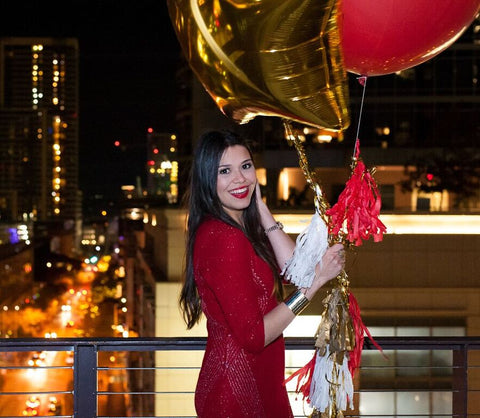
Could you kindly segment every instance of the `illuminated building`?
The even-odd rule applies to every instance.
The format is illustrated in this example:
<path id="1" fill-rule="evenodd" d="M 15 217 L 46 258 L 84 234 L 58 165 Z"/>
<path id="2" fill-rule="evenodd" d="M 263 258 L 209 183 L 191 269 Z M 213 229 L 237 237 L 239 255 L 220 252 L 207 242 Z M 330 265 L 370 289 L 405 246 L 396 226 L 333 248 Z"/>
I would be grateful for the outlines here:
<path id="1" fill-rule="evenodd" d="M 81 198 L 78 187 L 78 45 L 77 39 L 29 38 L 1 38 L 0 43 L 0 163 L 0 211 L 3 220 L 53 222 L 64 223 L 68 221 L 73 225 L 79 221 L 81 216 Z"/>
<path id="2" fill-rule="evenodd" d="M 147 134 L 147 192 L 149 197 L 164 197 L 168 203 L 176 203 L 178 198 L 178 161 L 177 156 L 178 152 L 176 135 L 171 133 L 162 133 L 156 132 L 150 127 Z"/>

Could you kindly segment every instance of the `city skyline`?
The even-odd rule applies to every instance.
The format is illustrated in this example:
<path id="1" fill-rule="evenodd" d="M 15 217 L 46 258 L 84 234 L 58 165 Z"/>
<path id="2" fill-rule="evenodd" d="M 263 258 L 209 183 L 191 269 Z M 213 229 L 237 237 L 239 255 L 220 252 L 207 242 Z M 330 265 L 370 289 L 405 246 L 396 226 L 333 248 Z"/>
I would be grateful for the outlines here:
<path id="1" fill-rule="evenodd" d="M 146 0 L 131 6 L 125 2 L 103 1 L 83 1 L 75 0 L 69 3 L 70 8 L 67 12 L 61 2 L 52 1 L 45 2 L 27 1 L 2 7 L 7 13 L 1 13 L 0 36 L 38 36 L 73 37 L 79 39 L 80 51 L 80 133 L 79 137 L 80 155 L 80 187 L 86 199 L 97 194 L 107 194 L 106 201 L 115 195 L 119 196 L 121 184 L 138 184 L 137 177 L 143 178 L 145 174 L 147 128 L 151 127 L 160 132 L 175 131 L 175 68 L 177 60 L 181 53 L 168 13 L 166 2 Z M 378 110 L 368 106 L 370 119 L 364 118 L 362 127 L 368 140 L 378 140 L 372 133 L 376 130 L 374 124 L 390 119 L 391 109 L 383 106 Z M 392 77 L 373 77 L 367 100 L 372 103 L 371 92 L 375 90 L 386 92 Z M 354 114 L 350 132 L 354 130 L 355 118 Z M 427 90 L 428 96 L 434 90 Z M 121 145 L 115 146 L 116 140 Z"/>
<path id="2" fill-rule="evenodd" d="M 174 131 L 174 81 L 175 66 L 180 50 L 167 11 L 165 2 L 148 0 L 134 5 L 110 1 L 70 1 L 68 12 L 62 3 L 53 1 L 47 2 L 26 1 L 2 6 L 0 37 L 58 37 L 75 38 L 79 39 L 80 79 L 80 134 L 79 138 L 80 154 L 80 187 L 84 195 L 105 194 L 107 199 L 120 192 L 120 186 L 125 183 L 134 184 L 137 176 L 144 176 L 147 128 L 151 127 L 160 131 Z M 120 141 L 120 146 L 115 148 L 115 141 Z"/>

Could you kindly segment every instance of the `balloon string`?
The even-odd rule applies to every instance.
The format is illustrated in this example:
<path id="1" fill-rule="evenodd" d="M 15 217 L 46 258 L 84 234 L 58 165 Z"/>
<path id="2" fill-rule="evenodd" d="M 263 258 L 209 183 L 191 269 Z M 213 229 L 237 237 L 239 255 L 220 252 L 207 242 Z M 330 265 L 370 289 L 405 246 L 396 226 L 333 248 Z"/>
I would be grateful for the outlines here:
<path id="1" fill-rule="evenodd" d="M 367 80 L 367 76 L 362 76 L 357 78 L 359 82 L 363 87 L 360 109 L 358 122 L 354 149 L 352 159 L 355 159 L 358 146 L 359 138 L 359 134 L 364 103 L 366 87 Z"/>

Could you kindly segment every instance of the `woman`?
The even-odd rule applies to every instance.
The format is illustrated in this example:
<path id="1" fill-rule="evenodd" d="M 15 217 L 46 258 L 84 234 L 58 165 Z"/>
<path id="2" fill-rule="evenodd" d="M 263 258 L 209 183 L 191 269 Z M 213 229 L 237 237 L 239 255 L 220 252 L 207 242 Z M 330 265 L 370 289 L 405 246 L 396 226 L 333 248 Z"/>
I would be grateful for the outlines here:
<path id="1" fill-rule="evenodd" d="M 283 302 L 282 280 L 279 274 L 281 267 L 292 256 L 295 244 L 283 230 L 283 226 L 275 221 L 270 211 L 261 198 L 250 148 L 243 138 L 229 131 L 211 131 L 202 136 L 196 150 L 192 169 L 189 195 L 188 238 L 185 282 L 181 291 L 180 301 L 187 327 L 192 328 L 198 321 L 203 310 L 207 320 L 208 340 L 195 394 L 195 406 L 199 418 L 261 418 L 265 417 L 286 418 L 293 417 L 286 390 L 283 384 L 285 347 L 282 332 L 325 282 L 337 276 L 343 266 L 343 247 L 338 244 L 327 250 L 310 289 L 300 289 Z"/>

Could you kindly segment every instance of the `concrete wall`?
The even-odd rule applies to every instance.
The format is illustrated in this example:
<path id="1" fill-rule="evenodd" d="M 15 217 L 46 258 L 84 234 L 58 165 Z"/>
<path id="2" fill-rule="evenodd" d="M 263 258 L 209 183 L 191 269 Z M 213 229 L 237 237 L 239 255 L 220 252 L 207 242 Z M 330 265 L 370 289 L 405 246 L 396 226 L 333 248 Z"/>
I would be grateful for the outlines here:
<path id="1" fill-rule="evenodd" d="M 368 288 L 372 287 L 389 288 L 480 288 L 480 235 L 403 235 L 386 234 L 381 242 L 375 243 L 371 240 L 366 242 L 361 246 L 355 247 L 348 251 L 347 271 L 355 287 Z"/>
<path id="2" fill-rule="evenodd" d="M 381 242 L 375 243 L 371 239 L 360 246 L 348 249 L 346 270 L 349 278 L 351 291 L 356 295 L 363 313 L 366 317 L 413 316 L 426 319 L 434 316 L 438 318 L 454 317 L 467 325 L 467 335 L 480 335 L 480 256 L 480 235 L 444 235 L 386 234 Z M 154 260 L 156 268 L 163 273 L 168 282 L 181 282 L 184 268 L 185 236 L 184 230 L 186 218 L 185 211 L 177 209 L 152 210 L 149 217 L 156 216 L 156 226 L 146 225 L 146 232 L 154 241 L 155 249 Z M 322 312 L 322 291 L 310 306 L 307 312 L 316 315 Z M 329 289 L 326 287 L 323 294 Z"/>
<path id="3" fill-rule="evenodd" d="M 148 211 L 149 221 L 145 226 L 145 232 L 152 244 L 154 250 L 153 255 L 153 261 L 155 266 L 161 273 L 163 277 L 160 279 L 174 282 L 182 280 L 184 266 L 185 246 L 185 235 L 186 215 L 185 211 L 178 209 L 153 209 Z"/>

